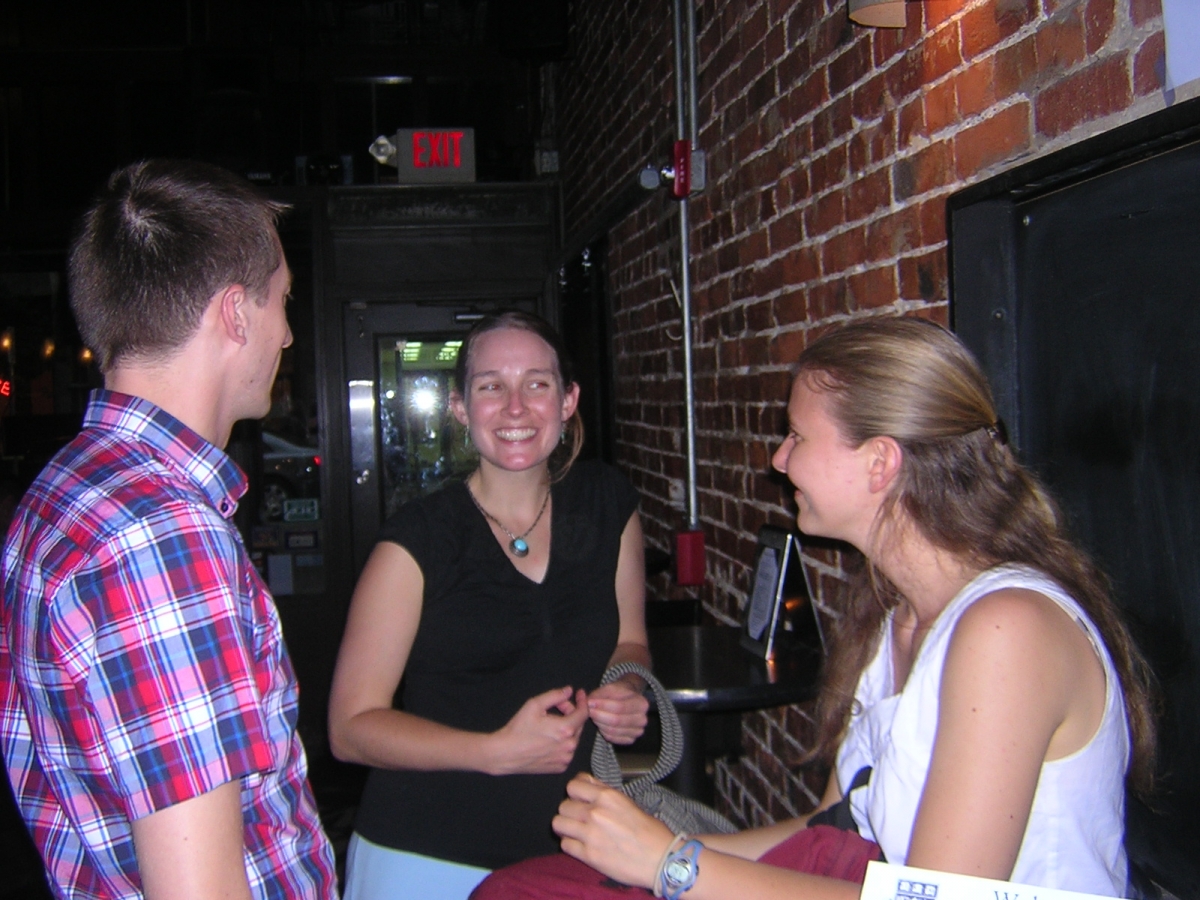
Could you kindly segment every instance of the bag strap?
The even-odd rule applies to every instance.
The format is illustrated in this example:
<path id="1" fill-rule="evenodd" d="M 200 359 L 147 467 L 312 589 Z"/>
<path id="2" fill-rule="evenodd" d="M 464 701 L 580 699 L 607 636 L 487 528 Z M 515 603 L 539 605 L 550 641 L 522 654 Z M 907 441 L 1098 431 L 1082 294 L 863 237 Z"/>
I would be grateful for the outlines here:
<path id="1" fill-rule="evenodd" d="M 592 774 L 607 785 L 631 795 L 671 774 L 679 764 L 683 753 L 683 736 L 677 712 L 665 688 L 647 668 L 638 663 L 630 661 L 616 664 L 604 672 L 600 686 L 609 684 L 628 674 L 636 674 L 644 680 L 654 696 L 660 722 L 661 742 L 658 758 L 648 772 L 625 785 L 613 745 L 597 731 L 591 754 Z"/>

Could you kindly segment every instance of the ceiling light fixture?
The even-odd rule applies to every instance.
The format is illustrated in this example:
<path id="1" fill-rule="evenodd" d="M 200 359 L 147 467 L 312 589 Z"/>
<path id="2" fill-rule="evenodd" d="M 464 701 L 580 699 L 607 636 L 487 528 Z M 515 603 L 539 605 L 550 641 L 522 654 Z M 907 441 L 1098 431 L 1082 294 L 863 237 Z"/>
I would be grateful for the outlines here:
<path id="1" fill-rule="evenodd" d="M 904 28 L 906 24 L 906 11 L 905 0 L 849 0 L 849 17 L 855 23 L 866 26 L 877 27 Z"/>

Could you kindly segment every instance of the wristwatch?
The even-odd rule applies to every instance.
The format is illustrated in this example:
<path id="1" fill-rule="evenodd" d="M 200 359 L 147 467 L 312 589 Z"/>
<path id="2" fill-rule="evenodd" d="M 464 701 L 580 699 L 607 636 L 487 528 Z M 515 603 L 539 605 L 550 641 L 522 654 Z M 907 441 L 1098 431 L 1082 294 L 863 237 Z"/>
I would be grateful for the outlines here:
<path id="1" fill-rule="evenodd" d="M 669 900 L 676 900 L 694 885 L 698 874 L 698 855 L 703 846 L 700 841 L 692 839 L 683 844 L 679 849 L 669 854 L 663 864 L 661 871 L 661 896 Z"/>

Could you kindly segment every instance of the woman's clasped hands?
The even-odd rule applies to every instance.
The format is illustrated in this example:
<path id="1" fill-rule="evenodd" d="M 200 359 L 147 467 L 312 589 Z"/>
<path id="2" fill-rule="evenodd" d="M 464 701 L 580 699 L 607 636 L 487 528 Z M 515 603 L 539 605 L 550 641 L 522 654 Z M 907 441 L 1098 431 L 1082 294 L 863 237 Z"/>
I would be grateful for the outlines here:
<path id="1" fill-rule="evenodd" d="M 618 681 L 599 688 L 590 695 L 581 689 L 574 691 L 569 687 L 556 688 L 530 698 L 502 728 L 490 735 L 492 764 L 486 769 L 491 774 L 543 774 L 564 772 L 573 758 L 585 724 L 590 717 L 607 740 L 617 744 L 630 744 L 643 732 L 647 721 L 648 701 L 626 681 Z"/>
<path id="2" fill-rule="evenodd" d="M 492 747 L 492 763 L 486 770 L 493 775 L 558 773 L 565 771 L 573 757 L 584 726 L 588 718 L 587 693 L 581 689 L 574 692 L 569 686 L 550 690 L 530 698 L 504 726 L 489 736 Z"/>

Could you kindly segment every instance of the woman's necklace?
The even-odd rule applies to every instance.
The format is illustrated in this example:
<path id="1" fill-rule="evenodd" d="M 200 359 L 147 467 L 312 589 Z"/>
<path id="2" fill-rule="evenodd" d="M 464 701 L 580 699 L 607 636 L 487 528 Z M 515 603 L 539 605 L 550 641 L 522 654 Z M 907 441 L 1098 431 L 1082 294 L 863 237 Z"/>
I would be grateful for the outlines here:
<path id="1" fill-rule="evenodd" d="M 520 535 L 516 535 L 495 517 L 482 507 L 468 484 L 466 486 L 470 497 L 477 508 L 487 519 L 496 525 L 510 538 L 509 549 L 514 556 L 522 558 L 529 554 L 529 546 L 525 539 L 537 526 L 547 507 L 550 496 L 550 491 L 548 487 L 538 515 L 527 530 Z"/>

